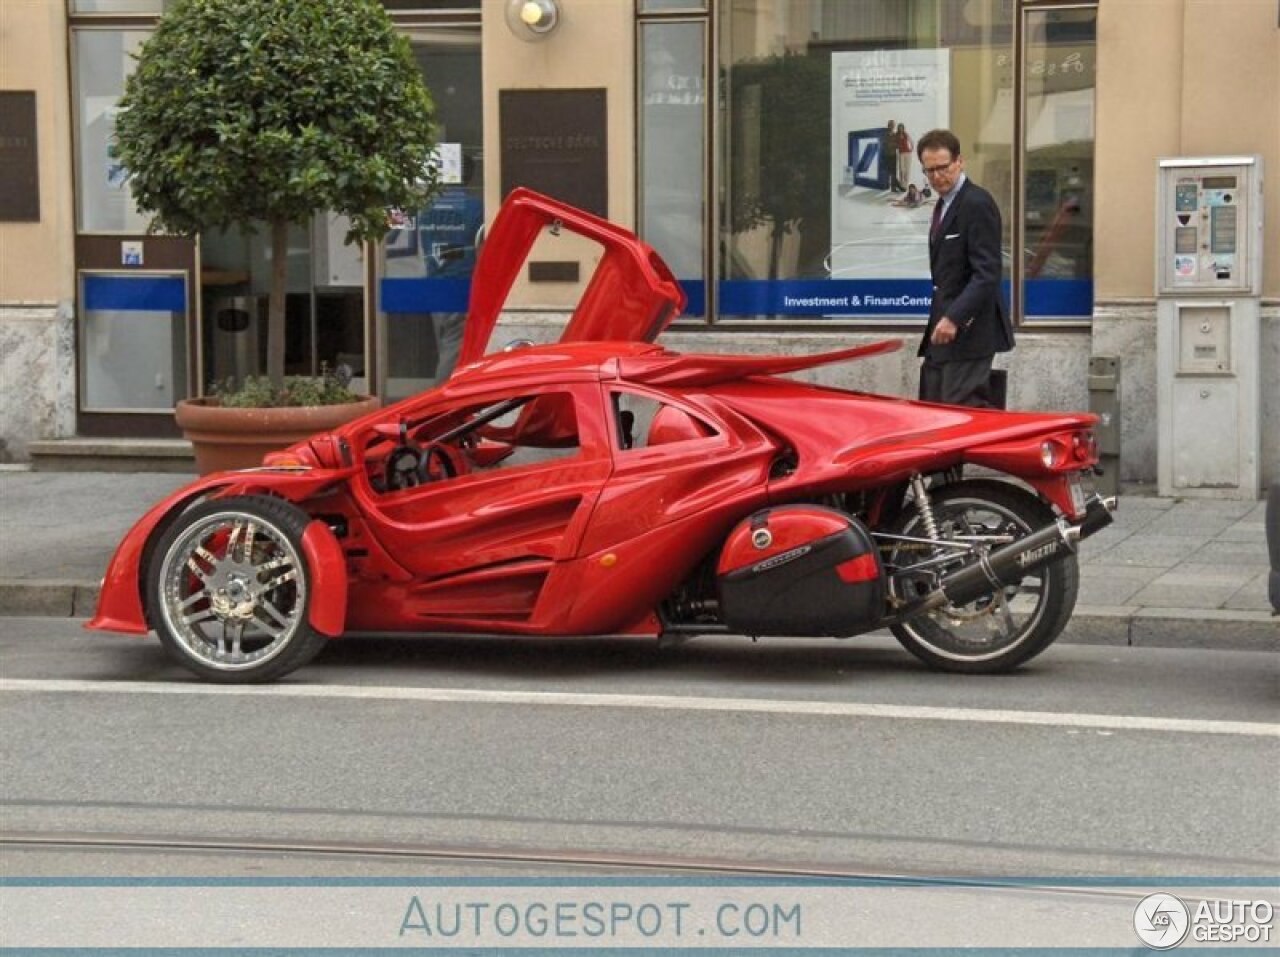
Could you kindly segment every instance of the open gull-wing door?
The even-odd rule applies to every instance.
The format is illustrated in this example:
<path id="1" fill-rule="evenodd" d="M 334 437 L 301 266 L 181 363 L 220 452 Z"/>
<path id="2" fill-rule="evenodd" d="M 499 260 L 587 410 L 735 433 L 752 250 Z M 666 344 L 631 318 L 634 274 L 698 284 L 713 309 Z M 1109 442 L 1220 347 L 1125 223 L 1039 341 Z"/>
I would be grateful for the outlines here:
<path id="1" fill-rule="evenodd" d="M 543 228 L 568 231 L 595 241 L 602 247 L 601 257 L 559 341 L 652 341 L 683 311 L 687 298 L 668 267 L 650 246 L 621 226 L 526 188 L 518 188 L 509 194 L 488 231 L 473 274 L 467 322 L 457 367 L 472 363 L 483 356 L 511 288 Z"/>

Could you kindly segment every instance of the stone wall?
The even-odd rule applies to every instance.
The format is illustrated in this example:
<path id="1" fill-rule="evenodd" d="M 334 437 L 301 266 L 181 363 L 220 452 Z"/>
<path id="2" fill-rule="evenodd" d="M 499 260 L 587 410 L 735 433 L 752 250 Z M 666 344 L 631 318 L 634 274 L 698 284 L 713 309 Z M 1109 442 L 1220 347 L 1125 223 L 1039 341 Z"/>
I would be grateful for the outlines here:
<path id="1" fill-rule="evenodd" d="M 30 305 L 0 306 L 0 463 L 27 459 L 27 443 L 36 439 L 70 436 L 75 434 L 74 319 L 70 301 L 57 305 Z"/>

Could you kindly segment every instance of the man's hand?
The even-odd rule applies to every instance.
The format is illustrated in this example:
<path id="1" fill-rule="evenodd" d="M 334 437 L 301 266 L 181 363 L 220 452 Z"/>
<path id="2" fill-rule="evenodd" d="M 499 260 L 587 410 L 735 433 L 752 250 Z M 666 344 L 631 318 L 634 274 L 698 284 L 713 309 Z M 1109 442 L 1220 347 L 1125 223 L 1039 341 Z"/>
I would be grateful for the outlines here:
<path id="1" fill-rule="evenodd" d="M 939 321 L 932 332 L 930 342 L 935 345 L 944 345 L 952 343 L 956 338 L 958 330 L 957 325 L 947 317 L 943 316 Z"/>

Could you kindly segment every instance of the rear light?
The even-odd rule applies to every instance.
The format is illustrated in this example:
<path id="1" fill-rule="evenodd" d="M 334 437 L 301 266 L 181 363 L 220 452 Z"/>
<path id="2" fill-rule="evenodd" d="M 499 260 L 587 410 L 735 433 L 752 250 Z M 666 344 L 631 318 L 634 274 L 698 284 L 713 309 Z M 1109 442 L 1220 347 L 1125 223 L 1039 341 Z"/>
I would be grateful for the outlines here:
<path id="1" fill-rule="evenodd" d="M 1046 469 L 1051 469 L 1056 465 L 1058 460 L 1057 456 L 1058 452 L 1056 444 L 1051 441 L 1047 440 L 1041 443 L 1040 454 L 1041 461 Z"/>
<path id="2" fill-rule="evenodd" d="M 1096 458 L 1097 446 L 1096 435 L 1091 431 L 1073 434 L 1073 456 L 1077 461 L 1082 462 Z"/>
<path id="3" fill-rule="evenodd" d="M 844 561 L 836 566 L 836 571 L 840 579 L 847 583 L 854 583 L 877 580 L 880 576 L 880 568 L 874 553 L 869 553 Z"/>

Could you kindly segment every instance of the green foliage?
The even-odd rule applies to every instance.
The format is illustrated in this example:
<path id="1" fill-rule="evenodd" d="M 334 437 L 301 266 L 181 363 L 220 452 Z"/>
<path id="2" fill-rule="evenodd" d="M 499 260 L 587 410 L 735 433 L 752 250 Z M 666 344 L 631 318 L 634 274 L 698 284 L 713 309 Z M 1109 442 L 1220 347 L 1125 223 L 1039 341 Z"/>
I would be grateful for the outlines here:
<path id="1" fill-rule="evenodd" d="M 231 408 L 293 407 L 343 404 L 357 401 L 362 398 L 348 388 L 349 378 L 322 365 L 321 376 L 285 376 L 282 385 L 277 387 L 267 376 L 248 376 L 238 386 L 234 379 L 215 384 L 213 393 L 221 406 Z"/>
<path id="2" fill-rule="evenodd" d="M 131 175 L 131 188 L 140 210 L 154 214 L 153 226 L 184 235 L 256 220 L 306 222 L 315 211 L 332 210 L 349 216 L 354 226 L 347 239 L 379 240 L 385 235 L 387 207 L 419 208 L 436 189 L 436 172 L 425 165 L 435 142 L 432 101 L 413 59 L 407 39 L 398 35 L 378 0 L 177 0 L 139 54 L 137 69 L 128 80 L 116 131 L 118 156 Z"/>

